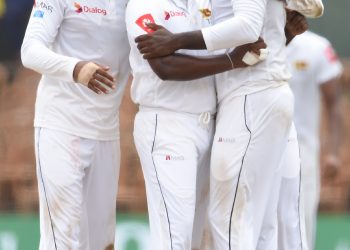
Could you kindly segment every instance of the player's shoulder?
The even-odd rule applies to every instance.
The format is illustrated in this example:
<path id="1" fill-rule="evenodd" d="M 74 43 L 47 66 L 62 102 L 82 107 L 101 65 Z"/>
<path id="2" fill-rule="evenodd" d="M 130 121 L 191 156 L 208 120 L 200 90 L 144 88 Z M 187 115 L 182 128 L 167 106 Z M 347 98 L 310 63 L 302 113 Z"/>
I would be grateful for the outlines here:
<path id="1" fill-rule="evenodd" d="M 309 48 L 321 49 L 325 48 L 329 46 L 330 46 L 330 42 L 324 37 L 311 31 L 307 31 L 300 35 L 299 40 L 301 42 L 306 43 L 311 47 Z"/>

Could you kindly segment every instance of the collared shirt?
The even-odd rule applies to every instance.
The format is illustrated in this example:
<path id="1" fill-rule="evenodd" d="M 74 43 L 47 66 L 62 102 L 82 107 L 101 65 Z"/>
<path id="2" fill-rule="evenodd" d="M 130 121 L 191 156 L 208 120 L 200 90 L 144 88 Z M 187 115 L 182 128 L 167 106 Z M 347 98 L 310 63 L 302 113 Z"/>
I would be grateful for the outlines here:
<path id="1" fill-rule="evenodd" d="M 317 158 L 318 158 L 319 146 L 320 107 L 320 86 L 328 81 L 339 77 L 342 72 L 342 66 L 337 56 L 328 40 L 314 33 L 308 31 L 303 34 L 295 37 L 287 47 L 287 55 L 289 66 L 293 76 L 290 81 L 290 85 L 295 97 L 295 104 L 294 121 L 297 129 L 300 145 L 305 153 Z"/>
<path id="2" fill-rule="evenodd" d="M 129 50 L 125 27 L 125 14 L 126 0 L 117 1 L 101 0 L 36 0 L 32 12 L 22 47 L 22 60 L 24 65 L 42 74 L 42 78 L 38 86 L 34 126 L 39 127 L 44 127 L 65 132 L 86 138 L 101 140 L 114 140 L 119 138 L 119 124 L 118 111 L 129 74 L 128 54 Z M 86 87 L 73 81 L 73 70 L 78 61 L 91 61 L 111 67 L 109 72 L 117 79 L 117 88 L 106 95 L 98 95 Z"/>
<path id="3" fill-rule="evenodd" d="M 286 22 L 286 15 L 283 1 L 275 0 L 217 0 L 213 2 L 213 13 L 214 25 L 210 27 L 202 29 L 203 34 L 208 50 L 215 50 L 225 48 L 229 49 L 247 43 L 255 42 L 260 35 L 265 41 L 269 52 L 266 60 L 254 66 L 242 69 L 237 69 L 217 75 L 217 84 L 218 98 L 219 102 L 228 94 L 236 96 L 257 92 L 268 88 L 275 87 L 285 84 L 289 80 L 290 76 L 286 63 L 285 46 L 286 41 L 284 29 Z"/>
<path id="4" fill-rule="evenodd" d="M 152 22 L 163 26 L 172 32 L 182 32 L 196 30 L 200 29 L 204 25 L 209 25 L 210 17 L 210 8 L 208 0 L 201 3 L 191 0 L 187 1 L 179 0 L 166 0 L 162 1 L 156 0 L 130 0 L 126 12 L 126 20 L 129 39 L 131 48 L 130 61 L 134 78 L 132 84 L 131 93 L 133 101 L 141 106 L 164 109 L 179 112 L 198 114 L 205 112 L 209 112 L 213 114 L 216 112 L 216 97 L 214 81 L 214 77 L 208 77 L 191 81 L 163 81 L 152 70 L 147 60 L 143 59 L 136 46 L 134 39 L 138 36 L 150 32 L 145 25 L 146 22 Z M 190 51 L 184 50 L 180 53 L 191 55 L 208 55 L 207 51 Z"/>

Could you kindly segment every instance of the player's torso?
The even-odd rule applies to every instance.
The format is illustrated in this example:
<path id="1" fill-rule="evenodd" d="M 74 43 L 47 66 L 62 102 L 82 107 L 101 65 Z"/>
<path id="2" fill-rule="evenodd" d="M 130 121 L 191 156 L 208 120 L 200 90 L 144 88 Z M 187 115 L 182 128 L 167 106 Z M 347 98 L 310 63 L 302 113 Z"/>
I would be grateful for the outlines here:
<path id="1" fill-rule="evenodd" d="M 79 1 L 63 0 L 65 10 L 61 13 L 62 21 L 56 37 L 52 38 L 53 42 L 48 46 L 57 54 L 74 57 L 84 61 L 91 61 L 111 67 L 109 72 L 117 79 L 117 88 L 106 95 L 98 95 L 86 87 L 77 83 L 60 81 L 44 75 L 41 80 L 38 90 L 36 108 L 35 125 L 57 129 L 84 137 L 104 140 L 115 139 L 118 135 L 118 110 L 129 74 L 129 66 L 128 59 L 129 45 L 127 40 L 125 22 L 125 1 L 93 0 L 83 0 Z M 44 1 L 36 1 L 37 8 L 50 12 L 57 11 Z"/>
<path id="2" fill-rule="evenodd" d="M 320 111 L 320 86 L 317 82 L 316 78 L 319 73 L 317 67 L 320 56 L 318 49 L 314 50 L 313 40 L 307 33 L 294 38 L 292 42 L 287 47 L 287 59 L 289 68 L 292 74 L 292 77 L 289 82 L 295 98 L 295 105 L 294 120 L 298 133 L 298 137 L 301 144 L 307 144 L 310 149 L 318 148 L 319 123 Z"/>
<path id="3" fill-rule="evenodd" d="M 273 0 L 267 0 L 267 3 L 264 24 L 260 35 L 264 40 L 267 45 L 269 53 L 266 60 L 252 67 L 234 70 L 217 75 L 218 99 L 220 100 L 229 94 L 242 95 L 259 91 L 267 88 L 284 84 L 290 77 L 286 64 L 285 45 L 286 40 L 284 32 L 286 17 L 283 1 Z M 232 8 L 232 2 L 229 0 L 218 0 L 213 6 L 213 15 L 214 23 L 218 23 L 234 16 Z"/>
<path id="4" fill-rule="evenodd" d="M 148 107 L 157 108 L 162 108 L 170 110 L 195 114 L 205 112 L 216 113 L 216 96 L 213 76 L 191 81 L 162 81 L 152 70 L 147 61 L 143 59 L 135 45 L 130 37 L 131 48 L 130 61 L 134 77 L 132 88 L 132 97 L 135 103 Z M 154 5 L 153 13 L 145 13 L 145 11 L 135 6 L 136 2 L 140 3 L 139 0 L 131 0 L 128 7 L 131 12 L 136 11 L 139 18 L 135 20 L 137 29 L 144 29 L 144 23 L 149 21 L 154 22 L 163 26 L 170 31 L 174 33 L 190 31 L 199 29 L 205 25 L 209 25 L 210 13 L 209 1 L 200 5 L 195 1 L 176 1 L 168 0 L 160 1 L 156 0 L 144 1 L 140 1 Z M 181 50 L 180 53 L 199 56 L 204 56 L 209 55 L 204 51 L 199 51 Z"/>

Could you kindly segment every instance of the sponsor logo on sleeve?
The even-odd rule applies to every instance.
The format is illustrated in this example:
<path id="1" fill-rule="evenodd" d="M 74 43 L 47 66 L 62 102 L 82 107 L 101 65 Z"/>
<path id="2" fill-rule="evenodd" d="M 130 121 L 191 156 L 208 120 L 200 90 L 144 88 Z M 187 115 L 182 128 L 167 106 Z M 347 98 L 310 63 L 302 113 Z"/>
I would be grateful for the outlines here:
<path id="1" fill-rule="evenodd" d="M 142 29 L 148 33 L 152 33 L 153 31 L 152 29 L 148 28 L 146 24 L 151 23 L 155 23 L 153 16 L 150 14 L 146 14 L 141 16 L 136 20 L 136 24 Z"/>
<path id="2" fill-rule="evenodd" d="M 49 4 L 44 1 L 34 1 L 34 8 L 35 8 L 44 12 L 52 13 L 54 9 L 52 5 Z M 40 16 L 43 17 L 43 16 L 44 15 Z"/>
<path id="3" fill-rule="evenodd" d="M 330 46 L 328 46 L 325 51 L 325 55 L 328 60 L 330 63 L 334 63 L 338 61 L 338 57 L 336 53 L 332 47 Z"/>
<path id="4" fill-rule="evenodd" d="M 170 18 L 177 17 L 186 17 L 186 13 L 182 11 L 164 11 L 164 18 L 165 20 L 169 20 Z"/>
<path id="5" fill-rule="evenodd" d="M 210 18 L 212 14 L 211 10 L 207 8 L 202 8 L 204 9 L 199 9 L 200 13 L 201 11 L 202 17 L 202 18 L 207 19 L 209 19 Z"/>
<path id="6" fill-rule="evenodd" d="M 44 16 L 44 14 L 45 12 L 41 10 L 36 10 L 33 15 L 33 17 L 39 18 L 43 18 Z"/>
<path id="7" fill-rule="evenodd" d="M 97 14 L 106 16 L 107 14 L 107 10 L 105 9 L 100 8 L 96 7 L 92 7 L 84 5 L 78 4 L 80 3 L 75 2 L 74 4 L 75 12 L 79 14 L 82 13 Z"/>

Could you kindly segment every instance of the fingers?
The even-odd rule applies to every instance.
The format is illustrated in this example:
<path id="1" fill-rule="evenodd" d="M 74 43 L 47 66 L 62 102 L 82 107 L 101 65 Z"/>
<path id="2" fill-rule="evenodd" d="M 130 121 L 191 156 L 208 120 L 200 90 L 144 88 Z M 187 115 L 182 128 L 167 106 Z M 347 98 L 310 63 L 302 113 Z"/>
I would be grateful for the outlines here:
<path id="1" fill-rule="evenodd" d="M 150 35 L 146 34 L 142 35 L 141 35 L 135 38 L 135 42 L 138 43 L 145 41 L 149 39 L 150 39 Z"/>
<path id="2" fill-rule="evenodd" d="M 97 81 L 93 79 L 91 80 L 90 80 L 88 84 L 88 88 L 89 88 L 96 93 L 99 94 L 105 93 L 106 95 L 108 92 L 108 90 L 104 87 Z"/>
<path id="3" fill-rule="evenodd" d="M 112 89 L 115 89 L 115 85 L 114 82 L 105 76 L 101 75 L 98 71 L 94 74 L 94 80 L 96 80 L 103 84 Z"/>
<path id="4" fill-rule="evenodd" d="M 159 29 L 163 28 L 163 26 L 153 23 L 146 23 L 146 26 L 154 31 L 158 30 Z"/>

